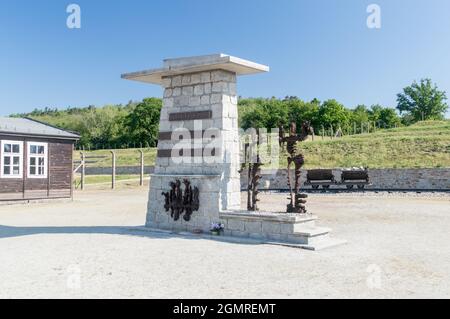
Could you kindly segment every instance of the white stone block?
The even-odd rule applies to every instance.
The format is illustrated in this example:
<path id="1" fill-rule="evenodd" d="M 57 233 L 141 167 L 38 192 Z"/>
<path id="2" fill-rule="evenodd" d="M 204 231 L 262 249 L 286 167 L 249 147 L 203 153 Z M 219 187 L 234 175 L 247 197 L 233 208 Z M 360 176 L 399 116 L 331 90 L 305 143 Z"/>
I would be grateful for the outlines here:
<path id="1" fill-rule="evenodd" d="M 191 86 L 186 86 L 182 88 L 182 95 L 187 96 L 192 96 L 193 94 L 193 87 Z"/>
<path id="2" fill-rule="evenodd" d="M 265 233 L 276 234 L 280 234 L 281 232 L 281 224 L 276 222 L 263 222 L 262 225 L 262 231 Z"/>
<path id="3" fill-rule="evenodd" d="M 203 216 L 201 217 L 199 216 L 195 218 L 195 224 L 198 226 L 203 227 L 210 228 L 211 224 L 211 218 L 208 216 Z M 197 212 L 195 212 L 194 211 L 193 216 L 197 214 Z"/>
<path id="4" fill-rule="evenodd" d="M 228 86 L 228 91 L 230 95 L 236 95 L 237 93 L 236 87 L 236 83 L 229 83 Z"/>
<path id="5" fill-rule="evenodd" d="M 222 129 L 225 130 L 233 130 L 235 128 L 234 125 L 233 119 L 226 117 L 225 116 L 222 120 Z"/>
<path id="6" fill-rule="evenodd" d="M 235 231 L 239 231 L 244 232 L 245 230 L 244 223 L 242 220 L 236 219 L 229 219 L 228 221 L 227 228 L 230 230 Z"/>
<path id="7" fill-rule="evenodd" d="M 202 83 L 211 82 L 211 72 L 202 72 L 201 75 L 201 81 Z"/>
<path id="8" fill-rule="evenodd" d="M 213 82 L 212 87 L 212 92 L 216 92 L 227 93 L 228 91 L 228 83 L 226 82 Z"/>
<path id="9" fill-rule="evenodd" d="M 169 77 L 164 77 L 162 80 L 162 86 L 165 88 L 171 87 L 172 83 L 172 79 Z"/>
<path id="10" fill-rule="evenodd" d="M 286 236 L 281 235 L 283 234 L 272 233 L 268 233 L 266 234 L 265 232 L 265 237 L 266 237 L 271 240 L 277 241 L 278 242 L 282 241 L 286 239 Z"/>
<path id="11" fill-rule="evenodd" d="M 200 96 L 192 96 L 191 98 L 190 96 L 189 102 L 189 106 L 199 106 L 200 104 L 200 100 L 201 102 Z"/>
<path id="12" fill-rule="evenodd" d="M 222 101 L 222 94 L 212 94 L 211 97 L 211 104 L 221 103 Z"/>
<path id="13" fill-rule="evenodd" d="M 153 189 L 153 187 L 156 189 L 162 189 L 163 186 L 165 187 L 166 185 L 162 185 L 162 181 L 161 178 L 157 177 L 153 177 L 150 182 Z"/>
<path id="14" fill-rule="evenodd" d="M 171 87 L 172 85 L 172 87 L 181 86 L 182 84 L 182 76 L 180 75 L 176 76 L 175 75 L 172 79 Z"/>
<path id="15" fill-rule="evenodd" d="M 209 94 L 212 93 L 212 84 L 210 83 L 205 83 L 204 86 L 204 92 L 205 94 Z"/>
<path id="16" fill-rule="evenodd" d="M 182 123 L 178 122 L 178 127 L 182 127 L 186 129 L 191 130 L 198 129 L 199 123 L 201 123 L 202 130 L 203 129 L 207 129 L 213 127 L 213 120 L 208 119 L 206 120 L 201 120 L 191 121 L 187 121 Z"/>
<path id="17" fill-rule="evenodd" d="M 151 202 L 156 201 L 158 198 L 157 193 L 158 195 L 158 193 L 157 189 L 153 188 L 152 187 L 148 193 L 148 200 Z M 153 180 L 152 182 L 154 182 Z"/>
<path id="18" fill-rule="evenodd" d="M 167 214 L 163 214 L 161 213 L 156 215 L 156 222 L 159 223 L 167 223 L 169 222 L 169 218 Z"/>
<path id="19" fill-rule="evenodd" d="M 173 90 L 170 88 L 168 88 L 164 90 L 164 97 L 167 98 L 172 96 Z"/>
<path id="20" fill-rule="evenodd" d="M 191 83 L 191 75 L 183 75 L 182 78 L 182 85 L 187 85 Z"/>
<path id="21" fill-rule="evenodd" d="M 163 108 L 161 110 L 160 116 L 160 120 L 168 120 L 168 114 L 169 112 L 167 107 Z"/>
<path id="22" fill-rule="evenodd" d="M 204 91 L 204 86 L 202 85 L 196 85 L 194 88 L 194 95 L 203 95 Z"/>
<path id="23" fill-rule="evenodd" d="M 238 111 L 237 106 L 230 103 L 229 105 L 224 106 L 228 112 L 228 117 L 233 119 L 238 117 Z"/>
<path id="24" fill-rule="evenodd" d="M 294 230 L 294 224 L 290 223 L 282 223 L 280 226 L 280 233 L 283 234 L 293 234 Z"/>
<path id="25" fill-rule="evenodd" d="M 181 94 L 181 87 L 175 87 L 174 89 L 173 87 L 172 96 L 175 97 L 180 96 Z"/>
<path id="26" fill-rule="evenodd" d="M 169 164 L 169 159 L 164 157 L 157 157 L 156 160 L 156 165 L 159 166 L 168 166 Z"/>
<path id="27" fill-rule="evenodd" d="M 217 128 L 222 130 L 223 126 L 223 122 L 222 118 L 218 119 L 214 119 L 213 122 L 212 127 Z M 213 115 L 214 117 L 214 114 Z"/>
<path id="28" fill-rule="evenodd" d="M 211 106 L 212 114 L 212 118 L 215 119 L 221 119 L 223 116 L 223 108 L 222 104 L 214 104 L 212 105 Z"/>
<path id="29" fill-rule="evenodd" d="M 191 74 L 191 84 L 196 84 L 201 82 L 201 74 L 199 73 L 193 73 L 195 74 Z"/>
<path id="30" fill-rule="evenodd" d="M 200 187 L 203 192 L 218 192 L 219 190 L 219 185 L 215 179 L 205 179 L 202 183 Z"/>
<path id="31" fill-rule="evenodd" d="M 189 104 L 189 96 L 185 95 L 181 96 L 173 98 L 173 106 L 177 107 L 181 107 L 188 106 Z"/>
<path id="32" fill-rule="evenodd" d="M 262 231 L 262 222 L 256 221 L 246 221 L 245 224 L 245 231 L 249 232 L 250 233 L 261 233 Z"/>
<path id="33" fill-rule="evenodd" d="M 233 77 L 233 73 L 222 70 L 216 70 L 211 72 L 211 78 L 212 82 L 216 82 L 220 81 L 231 82 L 236 80 L 235 77 L 234 75 Z"/>
<path id="34" fill-rule="evenodd" d="M 170 131 L 171 129 L 171 124 L 168 120 L 164 119 L 160 119 L 159 130 L 164 132 L 166 131 Z"/>
<path id="35" fill-rule="evenodd" d="M 206 105 L 210 104 L 210 95 L 204 95 L 202 96 L 201 97 L 201 103 L 202 105 Z"/>
<path id="36" fill-rule="evenodd" d="M 174 106 L 174 99 L 172 98 L 164 98 L 163 101 L 163 107 L 165 107 L 169 108 Z"/>

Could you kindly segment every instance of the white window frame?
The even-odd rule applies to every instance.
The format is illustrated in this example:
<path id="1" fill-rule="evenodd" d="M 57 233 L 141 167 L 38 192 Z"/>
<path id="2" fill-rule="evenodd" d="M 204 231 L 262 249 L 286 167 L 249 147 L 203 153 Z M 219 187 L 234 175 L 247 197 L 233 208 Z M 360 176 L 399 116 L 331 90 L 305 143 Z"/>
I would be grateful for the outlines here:
<path id="1" fill-rule="evenodd" d="M 1 140 L 0 146 L 1 148 L 0 152 L 1 156 L 0 161 L 0 177 L 6 179 L 22 179 L 23 177 L 23 141 L 11 140 Z M 15 145 L 19 145 L 19 153 L 5 153 L 4 148 L 5 143 L 6 144 L 11 144 L 11 146 Z M 10 174 L 4 174 L 4 168 L 5 164 L 4 162 L 5 156 L 11 157 L 10 158 L 10 165 L 11 169 Z M 19 174 L 15 175 L 13 173 L 13 161 L 13 157 L 17 157 L 18 156 L 19 158 Z"/>
<path id="2" fill-rule="evenodd" d="M 48 143 L 40 142 L 36 142 L 30 141 L 28 142 L 27 143 L 27 177 L 31 179 L 46 179 L 48 176 Z M 44 148 L 44 153 L 42 154 L 31 154 L 31 147 L 34 146 L 38 146 L 36 147 L 43 146 Z M 38 172 L 39 164 L 38 166 L 39 161 L 39 157 L 44 159 L 43 171 L 44 169 L 44 174 L 40 175 L 37 174 Z M 34 166 L 36 167 L 36 174 L 30 174 L 32 173 L 30 172 L 31 166 L 31 158 L 36 158 L 36 161 Z"/>

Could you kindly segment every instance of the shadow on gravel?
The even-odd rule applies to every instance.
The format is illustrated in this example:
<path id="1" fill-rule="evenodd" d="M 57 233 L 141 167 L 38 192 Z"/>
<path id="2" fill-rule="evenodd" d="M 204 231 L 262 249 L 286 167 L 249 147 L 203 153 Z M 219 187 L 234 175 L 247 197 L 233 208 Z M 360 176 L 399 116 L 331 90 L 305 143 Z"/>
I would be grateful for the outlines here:
<path id="1" fill-rule="evenodd" d="M 142 237 L 152 239 L 169 239 L 173 238 L 195 240 L 212 240 L 229 243 L 250 244 L 262 244 L 260 241 L 256 240 L 240 238 L 236 238 L 221 236 L 213 236 L 205 233 L 199 234 L 184 232 L 179 233 L 175 232 L 146 229 L 144 226 L 60 226 L 50 227 L 44 226 L 40 227 L 8 226 L 0 225 L 0 239 L 35 235 L 44 234 L 64 235 L 81 234 L 98 234 L 117 235 Z"/>

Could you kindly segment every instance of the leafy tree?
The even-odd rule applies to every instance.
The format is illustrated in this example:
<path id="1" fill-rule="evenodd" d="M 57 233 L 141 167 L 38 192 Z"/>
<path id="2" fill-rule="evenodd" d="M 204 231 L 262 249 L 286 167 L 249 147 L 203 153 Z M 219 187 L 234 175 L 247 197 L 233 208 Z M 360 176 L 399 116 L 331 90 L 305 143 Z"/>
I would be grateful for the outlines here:
<path id="1" fill-rule="evenodd" d="M 285 98 L 284 102 L 287 106 L 289 114 L 289 122 L 295 122 L 299 129 L 304 121 L 310 121 L 313 127 L 317 130 L 317 126 L 319 126 L 319 109 L 320 103 L 317 99 L 310 102 L 305 102 L 295 97 L 296 98 L 291 98 L 287 100 Z"/>
<path id="2" fill-rule="evenodd" d="M 383 127 L 387 127 L 387 128 L 401 125 L 401 119 L 395 110 L 396 109 L 390 108 L 383 108 L 380 114 L 379 120 L 378 124 L 382 126 Z"/>
<path id="3" fill-rule="evenodd" d="M 338 102 L 334 99 L 323 102 L 319 109 L 319 114 L 320 124 L 323 125 L 327 129 L 332 125 L 334 129 L 340 127 L 344 130 L 349 128 L 351 116 L 351 112 Z"/>
<path id="4" fill-rule="evenodd" d="M 397 109 L 402 113 L 410 114 L 414 122 L 422 120 L 439 120 L 443 119 L 448 106 L 445 101 L 447 100 L 446 93 L 439 90 L 436 84 L 433 85 L 431 79 L 422 79 L 418 84 L 415 80 L 412 85 L 403 89 L 403 93 L 399 93 L 397 96 Z"/>
<path id="5" fill-rule="evenodd" d="M 153 98 L 147 98 L 137 105 L 134 109 L 125 119 L 125 125 L 129 135 L 128 141 L 137 144 L 148 145 L 152 147 L 156 146 L 158 138 L 160 113 L 162 107 L 162 103 L 161 99 Z"/>
<path id="6" fill-rule="evenodd" d="M 351 118 L 352 123 L 356 123 L 357 127 L 358 127 L 362 126 L 360 125 L 366 123 L 369 121 L 369 113 L 368 108 L 364 105 L 359 105 L 353 110 Z"/>
<path id="7" fill-rule="evenodd" d="M 248 100 L 240 104 L 241 127 L 245 129 L 252 128 L 266 128 L 269 130 L 273 128 L 277 128 L 281 125 L 287 125 L 288 117 L 288 110 L 285 104 L 281 101 L 272 97 L 271 99 L 255 99 L 251 105 Z"/>
<path id="8" fill-rule="evenodd" d="M 380 127 L 388 128 L 389 127 L 393 127 L 401 124 L 401 119 L 393 108 L 386 107 L 376 104 L 377 105 L 372 105 L 369 111 L 369 121 L 374 122 Z"/>

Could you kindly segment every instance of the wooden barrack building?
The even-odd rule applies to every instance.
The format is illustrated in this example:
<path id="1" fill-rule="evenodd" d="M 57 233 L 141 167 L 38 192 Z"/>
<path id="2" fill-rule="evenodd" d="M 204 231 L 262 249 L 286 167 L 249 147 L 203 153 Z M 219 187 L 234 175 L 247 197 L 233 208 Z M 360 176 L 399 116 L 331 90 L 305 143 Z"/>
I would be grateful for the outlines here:
<path id="1" fill-rule="evenodd" d="M 73 193 L 72 187 L 73 151 L 75 142 L 79 139 L 80 135 L 28 118 L 12 118 L 0 117 L 0 202 L 37 199 L 60 198 L 71 198 Z"/>

